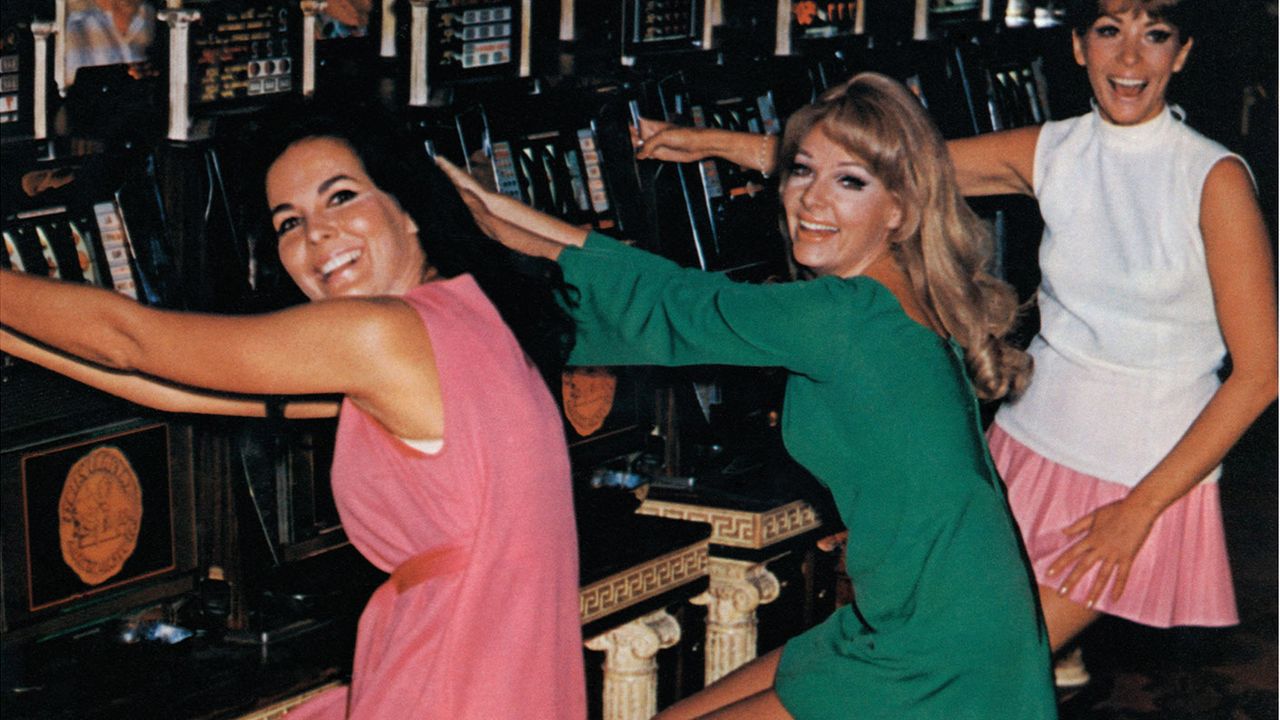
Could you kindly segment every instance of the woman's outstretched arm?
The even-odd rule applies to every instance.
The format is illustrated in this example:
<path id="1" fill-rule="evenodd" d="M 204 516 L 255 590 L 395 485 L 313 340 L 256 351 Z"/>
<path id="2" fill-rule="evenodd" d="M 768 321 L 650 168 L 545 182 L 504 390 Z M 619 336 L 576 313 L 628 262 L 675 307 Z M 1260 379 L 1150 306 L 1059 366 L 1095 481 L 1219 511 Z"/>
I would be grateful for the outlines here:
<path id="1" fill-rule="evenodd" d="M 1040 132 L 1039 126 L 990 133 L 947 141 L 947 148 L 955 168 L 961 193 L 966 196 L 980 196 L 1010 194 L 1034 195 L 1033 176 L 1035 152 Z"/>
<path id="2" fill-rule="evenodd" d="M 0 350 L 13 356 L 36 364 L 89 386 L 140 405 L 165 412 L 260 417 L 268 415 L 267 401 L 260 398 L 204 392 L 135 373 L 113 371 L 56 351 L 0 327 Z M 281 403 L 283 416 L 293 419 L 335 417 L 341 404 L 338 399 L 314 399 L 297 397 Z"/>
<path id="3" fill-rule="evenodd" d="M 482 231 L 517 252 L 553 260 L 557 259 L 562 248 L 567 246 L 580 247 L 584 244 L 588 231 L 537 210 L 510 197 L 488 190 L 465 171 L 442 157 L 437 157 L 436 162 L 455 185 Z"/>
<path id="4" fill-rule="evenodd" d="M 694 162 L 713 156 L 723 158 L 742 167 L 761 171 L 767 175 L 774 172 L 775 156 L 778 139 L 770 134 L 759 134 L 710 128 L 685 127 L 659 121 L 641 118 L 639 126 L 633 136 L 637 158 L 643 160 L 650 159 L 672 162 Z"/>
<path id="5" fill-rule="evenodd" d="M 0 324 L 55 349 L 110 370 L 135 373 L 188 387 L 225 393 L 260 395 L 348 395 L 397 434 L 406 437 L 438 437 L 443 422 L 438 413 L 427 413 L 422 406 L 438 410 L 439 391 L 429 340 L 415 311 L 397 299 L 356 299 L 318 302 L 270 314 L 251 316 L 223 316 L 168 311 L 147 307 L 107 290 L 0 270 Z"/>

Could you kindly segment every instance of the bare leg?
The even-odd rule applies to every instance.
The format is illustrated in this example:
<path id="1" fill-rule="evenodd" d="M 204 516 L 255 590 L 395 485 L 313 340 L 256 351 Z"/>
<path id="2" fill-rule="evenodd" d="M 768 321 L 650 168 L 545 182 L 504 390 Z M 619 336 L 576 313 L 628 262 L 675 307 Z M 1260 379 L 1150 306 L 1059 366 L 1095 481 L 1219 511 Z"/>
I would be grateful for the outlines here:
<path id="1" fill-rule="evenodd" d="M 772 690 L 782 648 L 778 648 L 751 661 L 698 692 L 681 700 L 658 714 L 654 720 L 681 720 L 698 718 L 723 709 L 727 711 L 741 702 L 749 704 L 745 707 L 764 713 L 771 703 L 784 714 L 737 715 L 737 717 L 788 718 Z M 735 717 L 735 715 L 717 715 L 713 717 Z"/>
<path id="2" fill-rule="evenodd" d="M 1045 586 L 1039 586 L 1040 600 L 1047 627 L 1051 649 L 1055 653 L 1100 617 L 1101 613 L 1086 607 L 1058 594 L 1056 589 Z"/>

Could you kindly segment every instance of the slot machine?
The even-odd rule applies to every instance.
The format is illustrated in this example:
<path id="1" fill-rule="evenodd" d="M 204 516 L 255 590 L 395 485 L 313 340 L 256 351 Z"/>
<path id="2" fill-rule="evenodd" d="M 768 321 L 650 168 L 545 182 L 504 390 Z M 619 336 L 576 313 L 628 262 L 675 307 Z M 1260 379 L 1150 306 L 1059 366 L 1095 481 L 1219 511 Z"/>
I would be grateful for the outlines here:
<path id="1" fill-rule="evenodd" d="M 0 536 L 0 639 L 7 661 L 19 666 L 26 648 L 73 632 L 79 637 L 97 634 L 124 613 L 192 591 L 195 586 L 197 519 L 192 427 L 183 420 L 146 411 L 7 355 L 0 357 Z M 177 290 L 167 281 L 170 259 L 153 177 L 135 168 L 136 158 L 89 156 L 22 166 L 10 164 L 0 173 L 3 202 L 3 266 L 13 270 L 106 288 L 153 306 L 176 306 Z M 6 675 L 6 692 L 23 678 Z"/>
<path id="2" fill-rule="evenodd" d="M 36 43 L 31 27 L 32 17 L 19 9 L 6 16 L 0 30 L 0 144 L 7 144 L 35 137 L 35 115 L 34 111 Z"/>
<path id="3" fill-rule="evenodd" d="M 689 65 L 712 61 L 713 52 L 719 48 L 724 15 L 721 2 L 713 0 L 566 0 L 561 3 L 560 38 L 569 66 L 578 74 L 592 76 L 607 74 L 618 77 L 622 68 L 635 68 L 643 73 L 658 68 L 663 72 L 670 72 Z"/>
<path id="4" fill-rule="evenodd" d="M 525 87 L 533 84 L 540 75 L 552 73 L 556 67 L 555 24 L 556 5 L 540 0 L 411 0 L 408 22 L 410 45 L 408 64 L 408 104 L 415 108 L 449 104 L 453 89 L 481 84 Z"/>
<path id="5" fill-rule="evenodd" d="M 662 168 L 653 176 L 659 203 L 665 208 L 678 207 L 684 212 L 662 212 L 663 224 L 658 233 L 663 243 L 662 254 L 682 264 L 710 271 L 724 272 L 738 280 L 760 281 L 788 275 L 786 242 L 778 227 L 778 205 L 776 188 L 756 170 L 743 168 L 724 160 L 711 158 L 702 161 Z M 771 90 L 753 83 L 731 68 L 709 67 L 700 69 L 696 85 L 687 80 L 685 73 L 672 74 L 654 83 L 662 119 L 675 124 L 774 134 L 781 132 L 781 121 L 774 108 Z"/>
<path id="6" fill-rule="evenodd" d="M 191 120 L 246 111 L 280 97 L 312 90 L 315 76 L 303 77 L 315 69 L 304 62 L 303 51 L 311 46 L 304 32 L 304 16 L 299 3 L 281 0 L 260 2 L 249 0 L 191 0 L 178 9 L 161 12 L 158 45 L 167 48 L 162 65 L 169 80 L 170 123 L 168 139 L 180 141 L 199 138 L 209 130 L 191 127 Z M 314 13 L 308 13 L 309 26 L 315 25 Z"/>

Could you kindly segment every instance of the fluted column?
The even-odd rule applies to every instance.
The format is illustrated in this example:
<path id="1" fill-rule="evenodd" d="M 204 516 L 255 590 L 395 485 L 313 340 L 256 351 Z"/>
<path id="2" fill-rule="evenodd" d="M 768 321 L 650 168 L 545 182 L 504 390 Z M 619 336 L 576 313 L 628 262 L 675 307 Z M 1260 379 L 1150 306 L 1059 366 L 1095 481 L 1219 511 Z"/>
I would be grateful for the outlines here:
<path id="1" fill-rule="evenodd" d="M 682 632 L 676 619 L 664 610 L 659 610 L 588 640 L 585 644 L 587 648 L 604 652 L 603 720 L 646 720 L 657 713 L 657 666 L 656 655 L 659 650 L 676 645 Z"/>
<path id="2" fill-rule="evenodd" d="M 705 681 L 708 685 L 756 657 L 757 653 L 757 607 L 775 600 L 781 591 L 778 578 L 765 567 L 765 563 L 712 557 L 709 562 L 710 585 L 707 591 L 692 599 L 692 603 L 707 606 L 705 661 Z"/>
<path id="3" fill-rule="evenodd" d="M 323 12 L 327 4 L 327 0 L 300 0 L 300 7 L 303 14 L 302 43 L 302 95 L 310 97 L 315 93 L 317 60 L 316 53 L 316 40 L 318 16 Z"/>

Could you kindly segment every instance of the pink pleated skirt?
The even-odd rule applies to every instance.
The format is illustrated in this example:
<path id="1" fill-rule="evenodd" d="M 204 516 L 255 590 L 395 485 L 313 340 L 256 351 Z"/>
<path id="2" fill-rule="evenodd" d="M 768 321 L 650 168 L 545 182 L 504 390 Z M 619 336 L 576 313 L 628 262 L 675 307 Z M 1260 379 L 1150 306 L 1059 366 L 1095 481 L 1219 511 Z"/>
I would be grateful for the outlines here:
<path id="1" fill-rule="evenodd" d="M 1239 623 L 1226 547 L 1217 482 L 1201 483 L 1165 510 L 1158 518 L 1133 563 L 1125 589 L 1117 601 L 1106 587 L 1094 609 L 1142 624 L 1162 628 L 1187 625 L 1216 627 Z M 1062 579 L 1047 579 L 1047 570 L 1057 557 L 1073 543 L 1062 530 L 1096 508 L 1124 498 L 1131 488 L 1081 473 L 1040 456 L 993 423 L 987 434 L 995 466 L 1007 485 L 1010 507 L 1018 524 L 1038 583 L 1055 588 Z M 1093 568 L 1075 586 L 1069 598 L 1084 606 L 1097 571 Z"/>

